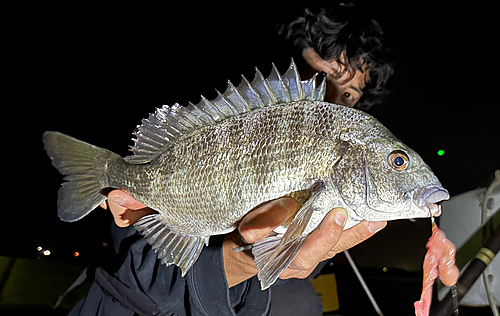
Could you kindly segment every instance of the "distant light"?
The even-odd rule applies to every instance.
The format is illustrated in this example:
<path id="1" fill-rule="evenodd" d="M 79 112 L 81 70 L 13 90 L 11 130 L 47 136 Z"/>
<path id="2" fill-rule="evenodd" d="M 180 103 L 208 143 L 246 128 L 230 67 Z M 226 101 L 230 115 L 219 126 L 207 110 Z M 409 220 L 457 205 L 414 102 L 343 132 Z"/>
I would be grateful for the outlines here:
<path id="1" fill-rule="evenodd" d="M 388 268 L 387 267 L 383 267 L 382 271 L 383 269 L 383 272 L 387 272 L 388 270 Z"/>
<path id="2" fill-rule="evenodd" d="M 77 257 L 81 254 L 78 252 L 74 252 L 73 256 L 74 254 L 74 257 Z"/>
<path id="3" fill-rule="evenodd" d="M 46 256 L 47 256 L 51 255 L 51 251 L 49 250 L 45 250 L 41 253 Z"/>
<path id="4" fill-rule="evenodd" d="M 40 246 L 38 246 L 37 249 L 37 251 L 42 251 L 43 248 Z"/>
<path id="5" fill-rule="evenodd" d="M 439 155 L 437 156 L 442 156 L 446 153 L 445 152 L 443 149 L 439 149 L 441 150 L 438 150 L 437 154 Z"/>

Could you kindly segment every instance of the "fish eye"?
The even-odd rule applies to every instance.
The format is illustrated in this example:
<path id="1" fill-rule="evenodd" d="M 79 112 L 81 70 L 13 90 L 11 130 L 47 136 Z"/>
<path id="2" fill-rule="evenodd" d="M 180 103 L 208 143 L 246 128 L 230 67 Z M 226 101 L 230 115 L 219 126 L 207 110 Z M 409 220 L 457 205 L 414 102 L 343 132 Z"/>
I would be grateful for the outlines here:
<path id="1" fill-rule="evenodd" d="M 399 171 L 405 170 L 408 167 L 409 163 L 409 158 L 405 152 L 398 150 L 392 151 L 388 158 L 388 161 L 391 167 Z"/>

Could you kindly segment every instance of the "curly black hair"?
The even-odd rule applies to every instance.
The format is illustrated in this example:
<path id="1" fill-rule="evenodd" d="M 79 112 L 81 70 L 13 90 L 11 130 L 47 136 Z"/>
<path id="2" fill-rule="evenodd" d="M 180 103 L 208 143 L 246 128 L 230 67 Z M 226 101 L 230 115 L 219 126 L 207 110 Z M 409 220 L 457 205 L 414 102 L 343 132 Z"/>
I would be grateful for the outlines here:
<path id="1" fill-rule="evenodd" d="M 322 7 L 318 13 L 306 8 L 303 14 L 288 25 L 285 37 L 293 42 L 294 46 L 301 50 L 311 47 L 325 60 L 335 60 L 342 64 L 341 55 L 345 52 L 343 60 L 346 68 L 363 70 L 363 64 L 369 72 L 369 81 L 366 86 L 362 97 L 356 105 L 358 109 L 367 110 L 375 104 L 380 103 L 385 95 L 388 94 L 387 84 L 393 73 L 393 68 L 388 49 L 383 44 L 383 32 L 378 22 L 364 15 L 351 4 L 341 3 L 327 9 Z"/>

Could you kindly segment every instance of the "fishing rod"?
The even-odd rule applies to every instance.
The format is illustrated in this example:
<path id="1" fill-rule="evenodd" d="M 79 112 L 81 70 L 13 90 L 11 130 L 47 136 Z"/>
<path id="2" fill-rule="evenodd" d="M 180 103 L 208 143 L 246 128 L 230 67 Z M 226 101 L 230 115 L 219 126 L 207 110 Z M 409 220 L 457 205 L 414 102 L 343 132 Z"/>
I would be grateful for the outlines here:
<path id="1" fill-rule="evenodd" d="M 493 232 L 489 238 L 484 242 L 483 246 L 472 260 L 469 266 L 465 270 L 462 275 L 458 280 L 456 284 L 457 288 L 458 299 L 459 303 L 480 276 L 484 270 L 491 262 L 499 251 L 500 247 L 500 224 Z M 452 297 L 452 293 L 449 293 L 437 306 L 435 312 L 435 316 L 448 316 L 452 314 L 454 309 L 454 298 Z"/>

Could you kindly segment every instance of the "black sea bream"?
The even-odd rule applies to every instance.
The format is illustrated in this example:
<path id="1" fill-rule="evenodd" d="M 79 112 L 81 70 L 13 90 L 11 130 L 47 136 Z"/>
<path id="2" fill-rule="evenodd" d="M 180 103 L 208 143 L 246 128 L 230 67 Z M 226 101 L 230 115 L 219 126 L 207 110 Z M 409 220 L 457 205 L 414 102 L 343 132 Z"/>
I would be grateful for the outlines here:
<path id="1" fill-rule="evenodd" d="M 109 151 L 93 146 L 57 132 L 46 132 L 43 137 L 46 150 L 55 167 L 66 177 L 58 196 L 58 214 L 63 221 L 75 221 L 86 215 L 106 199 L 105 188 L 126 189 L 136 200 L 159 212 L 142 218 L 135 226 L 148 240 L 164 264 L 180 266 L 184 276 L 195 262 L 211 235 L 226 234 L 237 228 L 236 223 L 250 211 L 263 202 L 302 192 L 308 197 L 289 225 L 277 228 L 275 234 L 254 245 L 253 252 L 263 290 L 271 286 L 295 257 L 309 234 L 316 229 L 328 212 L 335 207 L 344 207 L 348 212 L 347 229 L 363 220 L 378 221 L 439 215 L 439 207 L 434 203 L 450 197 L 429 168 L 416 153 L 401 142 L 373 117 L 359 110 L 322 101 L 325 93 L 325 81 L 317 85 L 315 76 L 306 81 L 301 81 L 293 60 L 288 70 L 282 77 L 274 66 L 270 75 L 265 79 L 257 69 L 255 78 L 251 83 L 244 78 L 237 88 L 230 83 L 227 90 L 211 101 L 204 98 L 197 104 L 164 106 L 142 122 L 135 134 L 133 155 L 123 158 Z"/>

